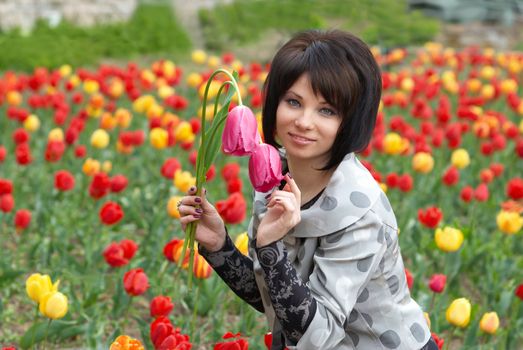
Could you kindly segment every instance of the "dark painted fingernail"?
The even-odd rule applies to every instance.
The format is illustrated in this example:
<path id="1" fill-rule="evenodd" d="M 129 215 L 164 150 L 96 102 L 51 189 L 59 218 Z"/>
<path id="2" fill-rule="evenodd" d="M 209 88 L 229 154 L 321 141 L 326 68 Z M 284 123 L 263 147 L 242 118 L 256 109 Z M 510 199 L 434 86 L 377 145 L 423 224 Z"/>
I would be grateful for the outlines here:
<path id="1" fill-rule="evenodd" d="M 286 175 L 290 178 L 292 179 L 292 177 L 289 171 Z"/>
<path id="2" fill-rule="evenodd" d="M 202 216 L 198 214 L 194 214 L 193 217 L 198 219 Z"/>
<path id="3" fill-rule="evenodd" d="M 201 203 L 201 198 L 197 197 L 195 199 L 196 204 L 197 203 Z"/>
<path id="4" fill-rule="evenodd" d="M 189 191 L 191 192 L 195 191 L 196 188 L 193 186 L 191 187 L 190 187 Z"/>
<path id="5" fill-rule="evenodd" d="M 271 197 L 272 193 L 271 193 L 267 195 L 266 194 L 265 199 L 269 199 Z"/>
<path id="6" fill-rule="evenodd" d="M 203 213 L 203 210 L 199 208 L 196 208 L 195 211 L 200 214 Z"/>

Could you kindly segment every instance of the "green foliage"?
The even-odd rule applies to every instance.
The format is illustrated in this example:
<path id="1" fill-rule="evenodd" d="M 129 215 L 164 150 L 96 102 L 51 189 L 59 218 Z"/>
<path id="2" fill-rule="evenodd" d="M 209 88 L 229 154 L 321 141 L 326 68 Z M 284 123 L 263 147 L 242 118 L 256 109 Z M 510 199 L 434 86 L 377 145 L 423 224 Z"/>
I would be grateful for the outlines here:
<path id="1" fill-rule="evenodd" d="M 39 66 L 54 68 L 66 63 L 75 66 L 92 65 L 102 58 L 127 58 L 139 55 L 158 53 L 181 54 L 187 53 L 191 46 L 189 38 L 176 21 L 172 8 L 168 5 L 156 4 L 141 4 L 137 8 L 131 19 L 125 23 L 107 24 L 90 27 L 79 27 L 64 21 L 54 28 L 44 21 L 36 23 L 34 30 L 28 36 L 22 35 L 19 30 L 13 30 L 0 34 L 0 46 L 2 50 L 0 57 L 0 69 L 12 69 L 29 71 Z"/>
<path id="2" fill-rule="evenodd" d="M 439 22 L 433 19 L 428 18 L 419 12 L 408 12 L 405 0 L 385 0 L 362 1 L 350 0 L 332 0 L 327 2 L 318 0 L 310 0 L 306 1 L 292 0 L 280 1 L 274 0 L 262 1 L 237 0 L 230 4 L 218 6 L 209 10 L 200 10 L 199 17 L 207 48 L 215 50 L 223 50 L 231 43 L 246 44 L 257 40 L 270 29 L 288 33 L 311 28 L 330 28 L 334 27 L 348 30 L 360 35 L 371 44 L 378 44 L 388 46 L 403 46 L 423 43 L 433 38 L 439 29 Z"/>

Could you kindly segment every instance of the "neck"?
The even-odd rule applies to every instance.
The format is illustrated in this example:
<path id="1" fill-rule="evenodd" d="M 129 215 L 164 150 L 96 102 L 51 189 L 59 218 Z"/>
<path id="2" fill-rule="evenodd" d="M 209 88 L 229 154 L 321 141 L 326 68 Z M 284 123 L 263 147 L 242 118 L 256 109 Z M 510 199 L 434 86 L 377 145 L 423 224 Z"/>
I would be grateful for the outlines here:
<path id="1" fill-rule="evenodd" d="M 289 158 L 288 161 L 289 171 L 301 192 L 301 205 L 307 202 L 320 192 L 322 189 L 326 187 L 332 175 L 333 170 L 321 171 L 323 170 L 317 170 L 309 163 L 293 163 Z"/>

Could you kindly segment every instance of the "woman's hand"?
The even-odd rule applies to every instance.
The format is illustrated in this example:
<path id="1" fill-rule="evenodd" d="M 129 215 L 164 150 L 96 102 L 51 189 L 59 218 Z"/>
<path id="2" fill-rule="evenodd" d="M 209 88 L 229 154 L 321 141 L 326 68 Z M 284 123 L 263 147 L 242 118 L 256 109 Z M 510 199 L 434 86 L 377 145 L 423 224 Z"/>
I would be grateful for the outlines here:
<path id="1" fill-rule="evenodd" d="M 224 222 L 217 211 L 214 206 L 207 201 L 205 188 L 202 188 L 201 196 L 196 196 L 196 187 L 194 186 L 189 189 L 188 194 L 180 200 L 178 207 L 182 228 L 185 232 L 186 225 L 197 220 L 197 226 L 195 235 L 195 239 L 207 250 L 211 252 L 216 251 L 222 248 L 225 242 L 226 234 Z"/>
<path id="2" fill-rule="evenodd" d="M 300 222 L 301 218 L 300 210 L 301 198 L 301 193 L 294 180 L 288 174 L 284 176 L 287 183 L 283 190 L 276 190 L 270 195 L 267 207 L 268 209 L 258 227 L 256 243 L 258 247 L 264 246 L 280 239 L 292 228 Z"/>

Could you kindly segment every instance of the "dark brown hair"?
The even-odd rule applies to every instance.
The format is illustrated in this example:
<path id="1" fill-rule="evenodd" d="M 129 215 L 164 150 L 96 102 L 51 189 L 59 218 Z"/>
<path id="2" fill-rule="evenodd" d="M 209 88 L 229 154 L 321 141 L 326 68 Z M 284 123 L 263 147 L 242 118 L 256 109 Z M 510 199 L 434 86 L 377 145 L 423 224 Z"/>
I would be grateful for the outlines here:
<path id="1" fill-rule="evenodd" d="M 297 34 L 281 47 L 274 57 L 264 87 L 263 124 L 264 141 L 278 148 L 282 146 L 275 141 L 276 112 L 280 101 L 287 91 L 303 73 L 308 73 L 314 94 L 320 94 L 335 108 L 342 119 L 341 124 L 331 150 L 330 159 L 321 170 L 328 170 L 337 166 L 348 153 L 363 151 L 368 145 L 374 128 L 381 95 L 381 76 L 379 67 L 368 47 L 363 41 L 350 33 L 338 30 L 323 31 L 317 30 L 308 30 Z"/>

